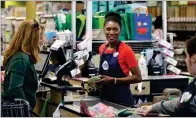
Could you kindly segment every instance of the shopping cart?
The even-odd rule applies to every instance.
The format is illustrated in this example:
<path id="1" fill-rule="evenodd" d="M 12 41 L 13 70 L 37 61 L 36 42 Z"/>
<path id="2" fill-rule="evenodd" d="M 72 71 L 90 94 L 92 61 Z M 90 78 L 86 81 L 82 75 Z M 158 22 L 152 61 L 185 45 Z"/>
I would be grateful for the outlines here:
<path id="1" fill-rule="evenodd" d="M 29 102 L 25 100 L 21 99 L 17 99 L 9 100 L 2 99 L 1 102 L 1 117 L 30 117 L 31 115 Z"/>

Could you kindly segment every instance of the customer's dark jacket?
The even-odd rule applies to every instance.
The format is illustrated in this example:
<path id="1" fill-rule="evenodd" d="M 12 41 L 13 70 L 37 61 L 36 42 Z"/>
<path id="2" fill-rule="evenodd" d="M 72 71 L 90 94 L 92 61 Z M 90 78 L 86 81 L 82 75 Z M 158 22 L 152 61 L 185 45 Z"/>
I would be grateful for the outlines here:
<path id="1" fill-rule="evenodd" d="M 31 108 L 35 108 L 34 107 L 36 103 L 36 96 L 35 96 L 38 84 L 37 76 L 36 73 L 33 61 L 32 60 L 28 54 L 22 52 L 18 52 L 12 56 L 6 66 L 5 71 L 5 79 L 3 85 L 3 96 L 9 98 L 21 98 L 27 100 L 30 104 Z"/>
<path id="2" fill-rule="evenodd" d="M 157 103 L 152 106 L 152 111 L 154 112 L 158 112 L 164 114 L 169 114 L 171 116 L 179 116 L 177 117 L 186 116 L 192 116 L 190 117 L 196 116 L 196 78 L 194 78 L 194 79 L 188 86 L 188 87 L 179 98 L 174 99 L 170 101 L 164 101 Z"/>

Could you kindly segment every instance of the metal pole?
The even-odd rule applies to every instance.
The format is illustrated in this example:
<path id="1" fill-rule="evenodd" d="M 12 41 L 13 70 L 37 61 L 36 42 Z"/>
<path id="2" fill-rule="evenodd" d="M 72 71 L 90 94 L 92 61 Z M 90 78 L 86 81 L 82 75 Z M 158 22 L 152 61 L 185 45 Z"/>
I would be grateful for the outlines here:
<path id="1" fill-rule="evenodd" d="M 87 1 L 87 8 L 86 6 L 87 10 L 86 27 L 86 33 L 90 38 L 90 40 L 88 42 L 88 47 L 87 48 L 88 52 L 92 51 L 92 1 Z"/>
<path id="2" fill-rule="evenodd" d="M 109 10 L 109 1 L 106 1 L 106 8 L 108 12 Z"/>
<path id="3" fill-rule="evenodd" d="M 71 9 L 73 10 L 71 10 L 72 14 L 72 26 L 73 40 L 73 49 L 76 49 L 76 1 L 72 1 L 72 3 L 71 7 L 72 5 Z"/>
<path id="4" fill-rule="evenodd" d="M 167 1 L 162 1 L 162 15 L 163 29 L 163 39 L 166 40 L 167 40 Z"/>
<path id="5" fill-rule="evenodd" d="M 97 11 L 100 11 L 100 1 L 96 1 L 98 2 L 98 7 Z"/>
<path id="6" fill-rule="evenodd" d="M 163 29 L 163 40 L 167 40 L 167 1 L 165 1 L 163 0 L 162 3 L 162 15 Z M 167 62 L 163 61 L 164 70 L 164 74 L 167 74 L 167 68 L 166 70 L 167 66 Z M 165 56 L 164 57 L 165 59 Z"/>

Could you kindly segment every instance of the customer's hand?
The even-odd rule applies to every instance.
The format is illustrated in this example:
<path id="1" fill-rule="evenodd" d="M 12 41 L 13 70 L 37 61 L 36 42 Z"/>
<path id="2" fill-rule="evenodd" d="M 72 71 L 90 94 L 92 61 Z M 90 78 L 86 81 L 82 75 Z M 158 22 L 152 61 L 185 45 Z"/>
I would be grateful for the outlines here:
<path id="1" fill-rule="evenodd" d="M 144 116 L 147 116 L 150 111 L 151 113 L 152 109 L 152 105 L 148 106 L 142 106 L 142 108 L 144 112 Z"/>
<path id="2" fill-rule="evenodd" d="M 96 82 L 95 83 L 95 84 L 100 85 L 106 84 L 105 85 L 109 84 L 114 83 L 114 79 L 115 78 L 111 77 L 105 75 L 101 75 L 100 78 L 102 79 Z"/>

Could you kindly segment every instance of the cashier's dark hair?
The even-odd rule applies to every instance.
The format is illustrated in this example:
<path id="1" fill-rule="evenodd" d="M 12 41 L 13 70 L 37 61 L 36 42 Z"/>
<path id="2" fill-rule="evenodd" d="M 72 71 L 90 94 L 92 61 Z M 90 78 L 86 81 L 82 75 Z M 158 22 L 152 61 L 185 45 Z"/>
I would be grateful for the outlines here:
<path id="1" fill-rule="evenodd" d="M 194 55 L 195 53 L 196 55 L 196 36 L 191 39 L 186 41 L 186 45 L 187 53 L 188 53 L 190 57 Z"/>
<path id="2" fill-rule="evenodd" d="M 106 24 L 107 23 L 110 21 L 113 21 L 119 24 L 119 25 L 121 29 L 121 17 L 119 13 L 115 12 L 108 12 L 105 16 L 104 27 Z"/>

